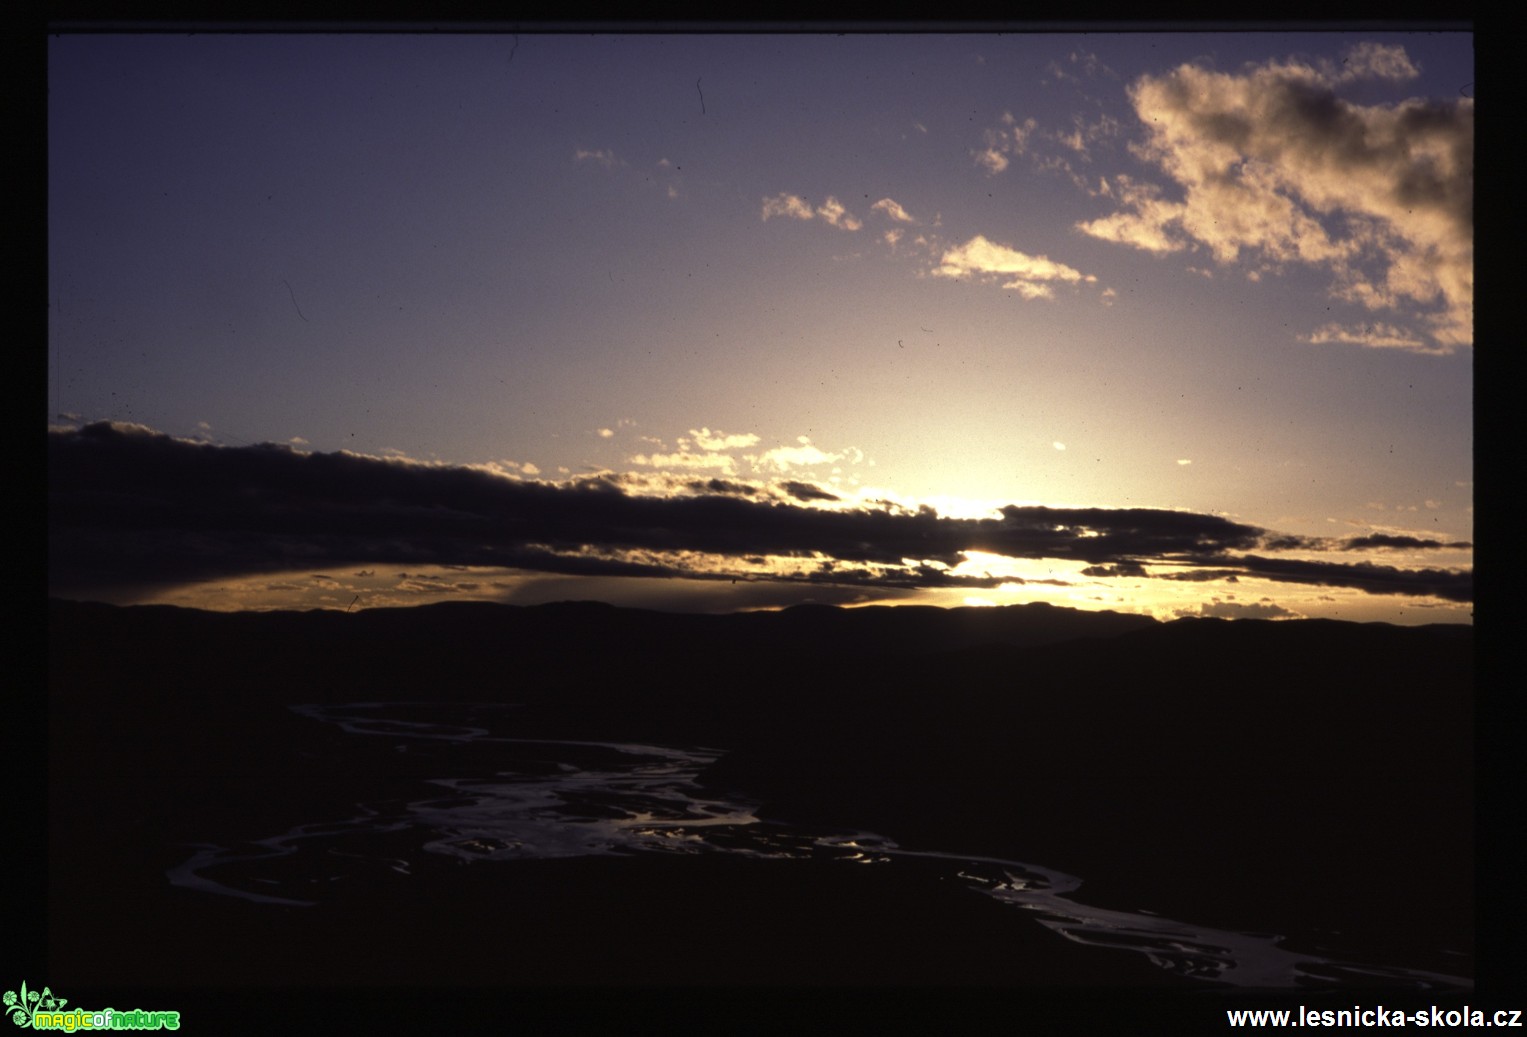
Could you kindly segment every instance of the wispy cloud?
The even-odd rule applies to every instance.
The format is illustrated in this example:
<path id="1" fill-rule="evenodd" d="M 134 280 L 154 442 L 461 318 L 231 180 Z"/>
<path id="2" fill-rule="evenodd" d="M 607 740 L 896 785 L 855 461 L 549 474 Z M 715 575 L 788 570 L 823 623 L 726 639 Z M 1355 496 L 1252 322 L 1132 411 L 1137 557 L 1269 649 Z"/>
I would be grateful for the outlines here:
<path id="1" fill-rule="evenodd" d="M 1064 175 L 1089 194 L 1096 194 L 1086 177 L 1078 170 L 1078 163 L 1084 166 L 1093 160 L 1092 146 L 1122 134 L 1123 127 L 1119 120 L 1105 114 L 1092 122 L 1079 114 L 1073 116 L 1068 127 L 1063 129 L 1044 129 L 1033 116 L 1019 121 L 1008 111 L 1001 118 L 998 125 L 983 131 L 983 147 L 971 151 L 974 161 L 992 176 L 1005 172 L 1015 157 L 1027 156 L 1034 171 Z"/>
<path id="2" fill-rule="evenodd" d="M 1409 330 L 1385 323 L 1369 323 L 1345 326 L 1335 323 L 1328 323 L 1311 332 L 1298 335 L 1300 341 L 1316 344 L 1335 343 L 1349 343 L 1371 348 L 1396 348 L 1414 352 L 1429 353 L 1451 353 L 1451 348 L 1427 341 Z"/>
<path id="3" fill-rule="evenodd" d="M 593 150 L 579 149 L 575 152 L 575 161 L 581 162 L 586 161 L 592 161 L 609 169 L 626 163 L 616 157 L 613 151 L 608 149 Z"/>

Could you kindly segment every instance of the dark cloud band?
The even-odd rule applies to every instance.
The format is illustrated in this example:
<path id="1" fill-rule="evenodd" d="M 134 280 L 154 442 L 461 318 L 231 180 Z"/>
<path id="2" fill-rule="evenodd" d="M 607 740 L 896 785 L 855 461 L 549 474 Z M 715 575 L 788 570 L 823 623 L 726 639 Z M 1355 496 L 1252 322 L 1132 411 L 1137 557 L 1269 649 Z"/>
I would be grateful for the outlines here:
<path id="1" fill-rule="evenodd" d="M 1195 565 L 1293 583 L 1351 587 L 1378 594 L 1436 595 L 1454 601 L 1471 600 L 1471 573 L 1284 560 L 1231 553 L 1273 549 L 1274 537 L 1262 529 L 1210 515 L 1151 509 L 1077 509 L 1007 506 L 991 519 L 945 519 L 932 510 L 833 509 L 740 497 L 737 484 L 725 483 L 693 496 L 656 497 L 628 494 L 612 481 L 596 478 L 559 484 L 514 479 L 476 468 L 421 464 L 340 453 L 305 453 L 272 444 L 235 448 L 185 442 L 142 428 L 101 423 L 49 434 L 50 577 L 55 589 L 93 584 L 149 585 L 343 563 L 377 563 L 498 566 L 572 575 L 733 579 L 738 571 L 717 571 L 715 558 L 743 564 L 767 555 L 809 561 L 816 570 L 780 579 L 886 588 L 993 587 L 1012 579 L 950 573 L 968 552 L 1087 562 L 1098 575 L 1147 575 L 1143 564 Z M 786 491 L 804 501 L 832 497 L 814 486 L 792 483 Z"/>

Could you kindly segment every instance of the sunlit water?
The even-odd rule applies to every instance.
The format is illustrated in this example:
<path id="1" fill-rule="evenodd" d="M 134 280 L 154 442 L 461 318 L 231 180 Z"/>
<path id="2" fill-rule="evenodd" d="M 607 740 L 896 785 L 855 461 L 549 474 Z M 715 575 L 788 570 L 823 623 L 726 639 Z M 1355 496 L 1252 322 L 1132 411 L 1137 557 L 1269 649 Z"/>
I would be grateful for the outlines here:
<path id="1" fill-rule="evenodd" d="M 1335 960 L 1285 949 L 1279 935 L 1214 929 L 1148 914 L 1092 907 L 1074 898 L 1083 880 L 1032 863 L 900 847 L 887 836 L 861 831 L 814 832 L 757 817 L 755 802 L 721 796 L 700 784 L 699 775 L 723 750 L 620 743 L 523 739 L 498 734 L 512 718 L 512 707 L 499 704 L 355 703 L 335 706 L 303 705 L 290 708 L 315 721 L 337 725 L 350 736 L 392 739 L 391 751 L 425 757 L 451 776 L 427 779 L 415 796 L 359 802 L 352 818 L 299 824 L 285 832 L 234 848 L 199 843 L 195 854 L 168 874 L 175 885 L 261 903 L 312 907 L 346 877 L 379 868 L 409 876 L 416 852 L 444 855 L 475 863 L 630 854 L 728 854 L 757 859 L 915 868 L 934 879 L 952 877 L 976 892 L 1026 912 L 1030 918 L 1074 943 L 1142 954 L 1153 964 L 1184 977 L 1251 988 L 1379 982 L 1425 988 L 1470 988 L 1470 980 L 1435 973 Z"/>

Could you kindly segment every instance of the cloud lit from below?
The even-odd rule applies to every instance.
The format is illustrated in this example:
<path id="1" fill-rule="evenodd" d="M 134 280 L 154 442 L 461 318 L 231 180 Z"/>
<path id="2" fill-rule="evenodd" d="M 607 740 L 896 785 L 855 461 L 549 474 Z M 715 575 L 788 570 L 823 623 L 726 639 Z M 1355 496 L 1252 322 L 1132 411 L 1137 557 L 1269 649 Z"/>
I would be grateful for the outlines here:
<path id="1" fill-rule="evenodd" d="M 1143 508 L 1059 508 L 1007 505 L 985 518 L 945 518 L 930 508 L 864 507 L 798 478 L 749 496 L 693 479 L 664 496 L 627 493 L 613 476 L 592 476 L 555 484 L 474 468 L 342 454 L 304 453 L 285 446 L 222 447 L 171 438 L 141 427 L 103 424 L 49 432 L 50 581 L 55 593 L 87 594 L 90 588 L 141 589 L 299 571 L 328 576 L 338 568 L 472 567 L 601 579 L 616 577 L 772 586 L 743 596 L 760 601 L 870 599 L 940 589 L 972 591 L 1024 585 L 1034 578 L 1002 571 L 1003 560 L 1053 561 L 1054 576 L 1036 581 L 1071 585 L 1092 578 L 1242 578 L 1463 603 L 1472 598 L 1472 572 L 1350 561 L 1355 550 L 1421 551 L 1468 546 L 1399 538 L 1340 541 L 1287 536 L 1213 515 Z M 1343 552 L 1341 563 L 1319 558 L 1329 551 Z M 972 566 L 978 556 L 998 563 Z"/>

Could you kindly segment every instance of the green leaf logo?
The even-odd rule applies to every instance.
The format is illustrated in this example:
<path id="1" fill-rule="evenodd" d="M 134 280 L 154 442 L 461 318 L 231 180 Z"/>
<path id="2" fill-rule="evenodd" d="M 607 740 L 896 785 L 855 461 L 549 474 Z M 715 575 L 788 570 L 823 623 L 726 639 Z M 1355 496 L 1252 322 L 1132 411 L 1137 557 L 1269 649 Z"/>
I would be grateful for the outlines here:
<path id="1" fill-rule="evenodd" d="M 0 998 L 3 1002 L 5 1011 L 15 1025 L 22 1027 L 31 1026 L 37 1010 L 50 1012 L 62 1009 L 67 1003 L 67 999 L 53 996 L 50 988 L 44 987 L 41 991 L 29 990 L 23 980 L 19 991 L 7 990 Z"/>

